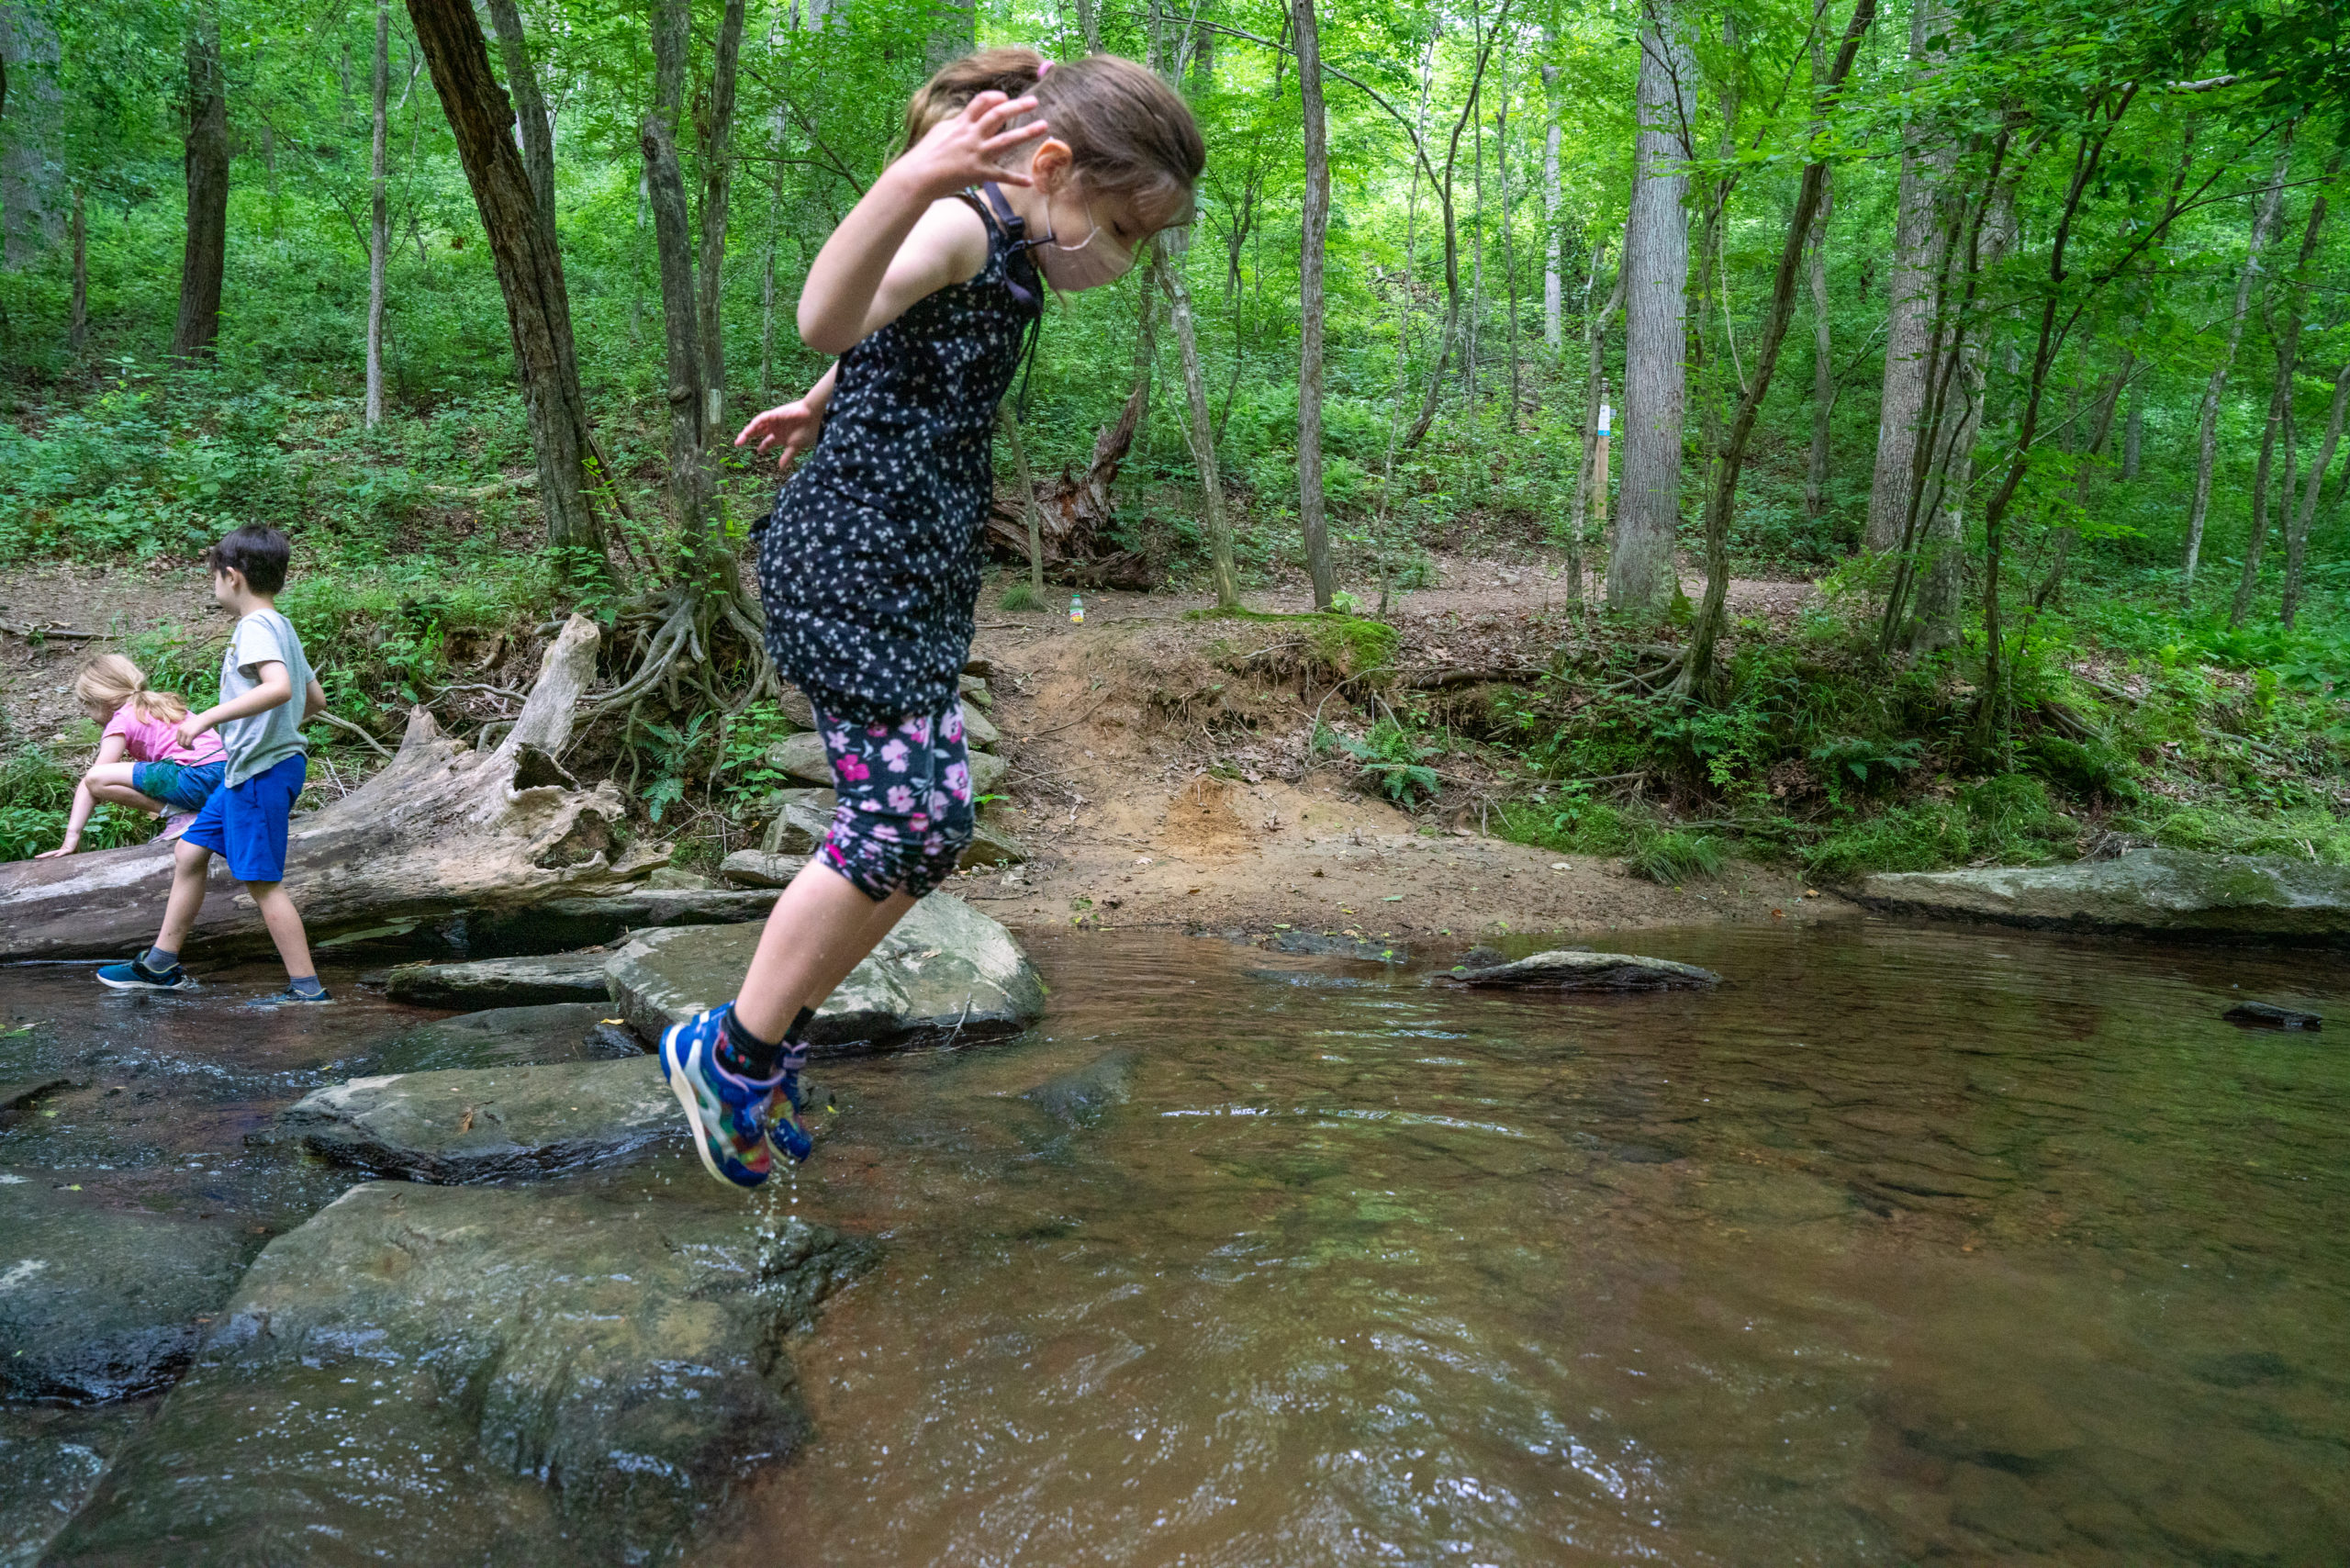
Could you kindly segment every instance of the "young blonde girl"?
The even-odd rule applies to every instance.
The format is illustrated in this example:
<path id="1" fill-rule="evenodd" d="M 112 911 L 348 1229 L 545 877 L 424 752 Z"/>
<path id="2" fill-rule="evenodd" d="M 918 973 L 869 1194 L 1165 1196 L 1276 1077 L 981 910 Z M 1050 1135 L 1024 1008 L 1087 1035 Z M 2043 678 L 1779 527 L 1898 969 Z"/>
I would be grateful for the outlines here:
<path id="1" fill-rule="evenodd" d="M 123 655 L 105 654 L 91 659 L 75 677 L 74 695 L 103 734 L 96 760 L 78 782 L 62 846 L 37 857 L 53 857 L 75 853 L 89 818 L 99 801 L 117 803 L 168 818 L 164 837 L 177 837 L 222 781 L 227 758 L 220 736 L 208 731 L 182 745 L 175 731 L 191 711 L 180 696 L 149 689 L 144 673 Z"/>
<path id="2" fill-rule="evenodd" d="M 769 655 L 813 703 L 835 781 L 836 811 L 822 847 L 777 902 L 737 1000 L 666 1030 L 660 1058 L 711 1174 L 741 1187 L 765 1182 L 776 1153 L 804 1159 L 811 1147 L 797 1114 L 807 1029 L 815 1010 L 912 906 L 953 870 L 973 831 L 974 805 L 957 681 L 969 651 L 991 482 L 994 416 L 1036 328 L 1045 286 L 1069 292 L 1115 281 L 1157 230 L 1187 220 L 1205 151 L 1186 105 L 1148 70 L 1108 55 L 1053 66 L 1026 50 L 993 50 L 948 64 L 908 107 L 906 146 L 829 238 L 811 266 L 797 309 L 800 332 L 811 348 L 842 356 L 803 398 L 756 416 L 736 441 L 775 450 L 790 476 L 755 534 Z"/>

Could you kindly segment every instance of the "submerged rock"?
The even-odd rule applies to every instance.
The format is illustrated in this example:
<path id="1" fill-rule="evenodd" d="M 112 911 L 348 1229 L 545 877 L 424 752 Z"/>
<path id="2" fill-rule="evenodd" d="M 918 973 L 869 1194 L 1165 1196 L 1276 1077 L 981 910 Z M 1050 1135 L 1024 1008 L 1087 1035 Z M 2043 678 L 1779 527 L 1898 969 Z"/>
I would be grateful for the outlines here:
<path id="1" fill-rule="evenodd" d="M 2237 1004 L 2221 1014 L 2223 1020 L 2242 1025 L 2284 1030 L 2322 1030 L 2323 1019 L 2320 1015 L 2256 1001 Z"/>
<path id="2" fill-rule="evenodd" d="M 1275 950 L 1291 954 L 1348 958 L 1373 963 L 1401 964 L 1409 961 L 1409 949 L 1401 944 L 1364 937 L 1341 932 L 1319 932 L 1292 929 L 1278 932 L 1271 944 Z"/>
<path id="3" fill-rule="evenodd" d="M 44 1549 L 92 1494 L 116 1451 L 154 1414 L 151 1402 L 136 1401 L 95 1406 L 13 1405 L 0 1407 L 0 1563 L 14 1568 L 37 1562 Z"/>
<path id="4" fill-rule="evenodd" d="M 425 1071 L 359 1078 L 316 1092 L 278 1114 L 276 1127 L 322 1156 L 386 1176 L 442 1184 L 551 1175 L 634 1162 L 666 1146 L 687 1147 L 684 1118 L 653 1057 L 639 1055 L 633 1060 L 480 1070 Z"/>
<path id="5" fill-rule="evenodd" d="M 1431 977 L 1436 981 L 1473 987 L 1591 991 L 1620 991 L 1708 988 L 1719 984 L 1721 976 L 1696 966 L 1641 956 L 1561 949 L 1539 954 L 1516 961 L 1481 969 L 1459 969 Z"/>
<path id="6" fill-rule="evenodd" d="M 0 1182 L 0 1394 L 9 1398 L 91 1402 L 121 1399 L 166 1385 L 193 1355 L 212 1316 L 230 1296 L 251 1245 L 229 1226 L 110 1207 L 101 1200 L 54 1185 L 55 1172 L 32 1179 L 9 1171 Z"/>
<path id="7" fill-rule="evenodd" d="M 2229 856 L 2165 849 L 2140 849 L 2110 860 L 2031 868 L 1992 868 L 1943 872 L 1876 874 L 1863 879 L 1853 895 L 1864 905 L 1894 913 L 1979 919 L 2025 926 L 2130 933 L 2154 933 L 2206 938 L 2350 943 L 2350 869 L 2279 857 Z"/>
<path id="8" fill-rule="evenodd" d="M 809 1429 L 784 1338 L 867 1257 L 867 1245 L 790 1220 L 760 1220 L 738 1194 L 699 1182 L 677 1190 L 621 1182 L 487 1190 L 364 1182 L 268 1248 L 237 1290 L 222 1325 L 150 1428 L 128 1444 L 95 1497 L 50 1550 L 50 1563 L 345 1562 L 629 1563 L 677 1561 L 703 1515 L 751 1473 L 788 1458 Z"/>
<path id="9" fill-rule="evenodd" d="M 1022 1093 L 1020 1097 L 1056 1120 L 1080 1126 L 1091 1126 L 1113 1106 L 1128 1099 L 1136 1059 L 1134 1052 L 1117 1048 L 1083 1066 L 1058 1075 Z"/>
<path id="10" fill-rule="evenodd" d="M 406 966 L 387 971 L 386 991 L 392 1001 L 427 1007 L 499 1008 L 573 1002 L 599 1002 L 610 999 L 602 970 L 610 955 L 596 952 L 481 960 L 464 963 Z"/>
<path id="11" fill-rule="evenodd" d="M 611 1014 L 608 1000 L 493 1008 L 409 1028 L 376 1047 L 364 1058 L 368 1075 L 555 1064 L 641 1056 L 643 1050 L 632 1036 L 622 1035 L 618 1043 L 598 1026 Z"/>
<path id="12" fill-rule="evenodd" d="M 1045 998 L 1041 979 L 1004 926 L 950 894 L 934 893 L 921 901 L 868 958 L 856 969 L 817 1015 L 809 1036 L 816 1044 L 898 1047 L 950 1036 L 1013 1032 L 1041 1016 Z M 667 1025 L 732 998 L 739 989 L 763 925 L 754 924 L 645 933 L 612 958 L 607 969 L 613 1002 L 641 1036 L 653 1039 Z"/>

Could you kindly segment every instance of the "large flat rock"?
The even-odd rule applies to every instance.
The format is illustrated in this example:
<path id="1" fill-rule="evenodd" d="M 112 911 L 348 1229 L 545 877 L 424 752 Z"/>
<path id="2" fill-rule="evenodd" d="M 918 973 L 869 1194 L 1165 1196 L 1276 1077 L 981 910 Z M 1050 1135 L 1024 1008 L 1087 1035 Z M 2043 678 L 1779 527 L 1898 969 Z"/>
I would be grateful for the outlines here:
<path id="1" fill-rule="evenodd" d="M 467 952 L 482 956 L 553 953 L 612 943 L 630 932 L 652 928 L 733 923 L 761 917 L 766 911 L 756 893 L 730 889 L 641 886 L 625 893 L 548 900 L 524 908 L 471 919 L 464 933 Z"/>
<path id="2" fill-rule="evenodd" d="M 747 1207 L 743 1197 L 701 1182 L 674 1188 L 642 1180 L 490 1190 L 364 1182 L 267 1248 L 237 1290 L 222 1324 L 149 1428 L 128 1443 L 90 1503 L 50 1548 L 49 1563 L 649 1563 L 689 1558 L 698 1520 L 751 1473 L 787 1459 L 809 1431 L 786 1338 L 866 1257 L 867 1245 Z"/>
<path id="3" fill-rule="evenodd" d="M 1854 893 L 1860 902 L 1889 912 L 1984 920 L 2023 926 L 2178 935 L 2200 938 L 2341 944 L 2350 941 L 2350 869 L 2279 857 L 2231 856 L 2164 849 L 2142 849 L 2108 860 L 2035 868 L 1987 868 L 1933 873 L 1884 873 L 1864 878 Z"/>
<path id="4" fill-rule="evenodd" d="M 1431 977 L 1444 983 L 1483 988 L 1576 991 L 1628 991 L 1707 988 L 1719 984 L 1720 977 L 1713 971 L 1679 962 L 1640 956 L 1572 950 L 1544 952 L 1513 962 L 1476 969 L 1460 969 Z"/>
<path id="5" fill-rule="evenodd" d="M 244 1238 L 226 1226 L 121 1209 L 72 1190 L 58 1172 L 0 1172 L 0 1396 L 85 1402 L 118 1399 L 166 1385 L 193 1355 L 211 1318 L 230 1296 L 250 1249 Z"/>
<path id="6" fill-rule="evenodd" d="M 277 1128 L 322 1156 L 386 1176 L 433 1183 L 460 1183 L 520 1177 L 541 1177 L 633 1163 L 667 1146 L 687 1148 L 686 1122 L 653 1056 L 630 1060 L 473 1070 L 428 1071 L 363 1077 L 317 1091 L 278 1114 Z"/>
<path id="7" fill-rule="evenodd" d="M 368 1051 L 361 1070 L 368 1075 L 543 1065 L 621 1058 L 643 1054 L 641 1045 L 631 1038 L 614 1040 L 622 1031 L 597 1027 L 611 1012 L 606 1000 L 494 1008 L 424 1025 L 404 1031 Z"/>
<path id="8" fill-rule="evenodd" d="M 885 1048 L 934 1042 L 948 1036 L 1014 1032 L 1042 1016 L 1043 983 L 1008 929 L 952 895 L 936 892 L 923 900 L 825 1003 L 811 1029 L 816 1044 Z M 652 1039 L 670 1025 L 735 996 L 763 928 L 752 924 L 645 933 L 613 957 L 606 969 L 614 1003 L 639 1033 Z"/>
<path id="9" fill-rule="evenodd" d="M 390 970 L 386 980 L 386 993 L 392 1000 L 418 1006 L 487 1009 L 569 1002 L 596 1004 L 610 999 L 603 974 L 609 953 L 558 953 L 543 957 L 498 958 L 461 963 L 405 966 Z"/>

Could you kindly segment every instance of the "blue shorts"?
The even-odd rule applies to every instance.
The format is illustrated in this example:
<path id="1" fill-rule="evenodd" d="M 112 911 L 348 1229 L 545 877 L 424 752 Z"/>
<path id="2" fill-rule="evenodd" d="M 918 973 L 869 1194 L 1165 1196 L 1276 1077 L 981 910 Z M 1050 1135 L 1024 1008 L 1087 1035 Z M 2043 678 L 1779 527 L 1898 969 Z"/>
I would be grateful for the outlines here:
<path id="1" fill-rule="evenodd" d="M 215 790 L 184 836 L 183 842 L 225 856 L 231 877 L 245 883 L 274 883 L 283 880 L 291 810 L 307 779 L 307 757 L 297 754 L 239 784 Z"/>
<path id="2" fill-rule="evenodd" d="M 167 761 L 133 763 L 132 789 L 179 812 L 199 811 L 220 785 L 226 773 L 226 760 L 187 766 Z"/>

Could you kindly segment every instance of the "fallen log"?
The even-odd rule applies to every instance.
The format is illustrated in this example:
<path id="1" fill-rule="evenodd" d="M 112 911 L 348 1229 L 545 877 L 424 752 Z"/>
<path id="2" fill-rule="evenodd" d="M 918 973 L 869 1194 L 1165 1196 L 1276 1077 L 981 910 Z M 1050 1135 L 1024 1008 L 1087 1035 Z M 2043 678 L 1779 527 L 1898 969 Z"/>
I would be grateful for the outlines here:
<path id="1" fill-rule="evenodd" d="M 594 677 L 599 633 L 593 622 L 575 615 L 548 649 L 518 721 L 496 749 L 480 752 L 442 733 L 428 711 L 413 709 L 398 752 L 383 770 L 349 795 L 292 823 L 285 880 L 314 943 L 378 928 L 409 932 L 463 915 L 513 911 L 546 901 L 621 891 L 668 859 L 666 845 L 618 846 L 623 799 L 610 781 L 585 788 L 555 761 L 569 738 L 578 701 Z M 173 845 L 154 842 L 125 848 L 0 866 L 0 960 L 121 956 L 151 940 L 161 920 L 171 873 Z M 268 949 L 268 939 L 252 902 L 216 856 L 207 902 L 189 946 L 195 956 Z"/>

